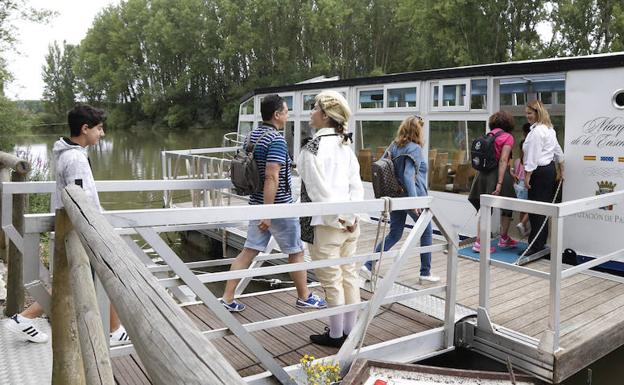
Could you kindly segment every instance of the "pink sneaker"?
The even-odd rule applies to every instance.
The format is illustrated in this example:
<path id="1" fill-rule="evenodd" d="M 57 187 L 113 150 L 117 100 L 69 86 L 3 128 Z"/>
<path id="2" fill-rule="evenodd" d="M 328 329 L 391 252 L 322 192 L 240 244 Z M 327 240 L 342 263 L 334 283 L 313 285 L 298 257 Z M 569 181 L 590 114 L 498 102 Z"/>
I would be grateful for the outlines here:
<path id="1" fill-rule="evenodd" d="M 498 247 L 503 248 L 513 248 L 517 247 L 518 242 L 507 235 L 506 237 L 501 236 L 499 239 L 498 243 Z"/>
<path id="2" fill-rule="evenodd" d="M 479 253 L 481 248 L 480 241 L 476 241 L 473 246 L 472 249 L 474 252 Z M 493 253 L 496 251 L 496 248 L 493 246 L 490 247 L 490 252 Z"/>

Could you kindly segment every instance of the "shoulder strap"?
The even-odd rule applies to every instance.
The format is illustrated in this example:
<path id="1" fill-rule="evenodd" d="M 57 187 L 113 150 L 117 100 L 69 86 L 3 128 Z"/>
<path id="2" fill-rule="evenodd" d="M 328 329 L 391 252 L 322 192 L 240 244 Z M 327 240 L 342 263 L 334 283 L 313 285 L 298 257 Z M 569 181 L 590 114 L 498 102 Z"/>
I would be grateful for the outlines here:
<path id="1" fill-rule="evenodd" d="M 261 142 L 261 141 L 269 132 L 274 131 L 274 130 L 267 128 L 258 139 L 255 143 L 251 143 L 250 146 L 250 149 L 247 151 L 253 153 L 257 144 Z M 249 140 L 251 142 L 251 134 Z"/>
<path id="2" fill-rule="evenodd" d="M 492 131 L 488 132 L 487 135 L 491 135 L 495 138 L 496 138 L 500 135 L 504 133 L 505 133 L 505 131 L 501 129 L 495 133 L 492 133 Z"/>

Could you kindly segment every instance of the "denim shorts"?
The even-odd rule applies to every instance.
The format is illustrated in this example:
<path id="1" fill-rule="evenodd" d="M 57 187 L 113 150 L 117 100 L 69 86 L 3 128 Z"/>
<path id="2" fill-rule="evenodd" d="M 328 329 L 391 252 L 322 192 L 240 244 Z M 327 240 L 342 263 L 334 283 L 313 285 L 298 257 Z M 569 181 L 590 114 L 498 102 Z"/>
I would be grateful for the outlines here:
<path id="1" fill-rule="evenodd" d="M 528 200 L 528 191 L 526 188 L 524 180 L 519 180 L 518 182 L 514 183 L 514 189 L 516 193 L 517 198 L 520 199 Z"/>
<path id="2" fill-rule="evenodd" d="M 300 224 L 298 218 L 280 218 L 271 220 L 271 225 L 268 230 L 263 231 L 258 228 L 259 220 L 253 220 L 249 222 L 249 226 L 247 232 L 247 239 L 243 247 L 259 251 L 265 251 L 271 237 L 273 236 L 280 248 L 282 253 L 289 254 L 294 254 L 303 251 L 303 244 L 301 238 Z"/>

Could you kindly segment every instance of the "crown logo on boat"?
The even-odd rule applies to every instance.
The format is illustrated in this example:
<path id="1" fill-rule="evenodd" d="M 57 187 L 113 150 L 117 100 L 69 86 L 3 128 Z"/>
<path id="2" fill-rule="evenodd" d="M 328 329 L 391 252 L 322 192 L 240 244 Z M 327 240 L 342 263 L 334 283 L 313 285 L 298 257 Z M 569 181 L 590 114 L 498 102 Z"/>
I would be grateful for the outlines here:
<path id="1" fill-rule="evenodd" d="M 598 189 L 596 192 L 596 195 L 606 194 L 609 193 L 614 192 L 617 185 L 616 183 L 609 181 L 597 181 Z M 613 210 L 613 205 L 609 205 L 609 206 L 602 207 L 599 209 L 606 210 Z"/>

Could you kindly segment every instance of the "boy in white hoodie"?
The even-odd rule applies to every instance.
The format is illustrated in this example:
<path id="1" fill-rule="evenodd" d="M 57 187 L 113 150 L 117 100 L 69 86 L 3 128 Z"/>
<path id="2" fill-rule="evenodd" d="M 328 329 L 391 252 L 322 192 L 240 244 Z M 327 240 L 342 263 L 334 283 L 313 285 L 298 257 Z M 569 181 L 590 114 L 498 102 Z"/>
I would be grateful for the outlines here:
<path id="1" fill-rule="evenodd" d="M 63 137 L 54 143 L 53 151 L 56 174 L 56 194 L 52 203 L 55 210 L 63 207 L 61 199 L 61 193 L 66 186 L 72 184 L 80 185 L 98 208 L 102 210 L 96 188 L 87 151 L 87 147 L 98 143 L 104 135 L 103 124 L 106 118 L 104 111 L 87 105 L 78 105 L 68 112 L 68 123 L 70 130 L 70 137 Z M 6 321 L 5 326 L 25 340 L 40 343 L 48 341 L 48 336 L 36 328 L 32 320 L 43 314 L 43 308 L 36 302 L 21 313 L 13 315 Z M 127 342 L 129 338 L 113 307 L 111 305 L 110 314 L 111 345 L 116 345 Z"/>

